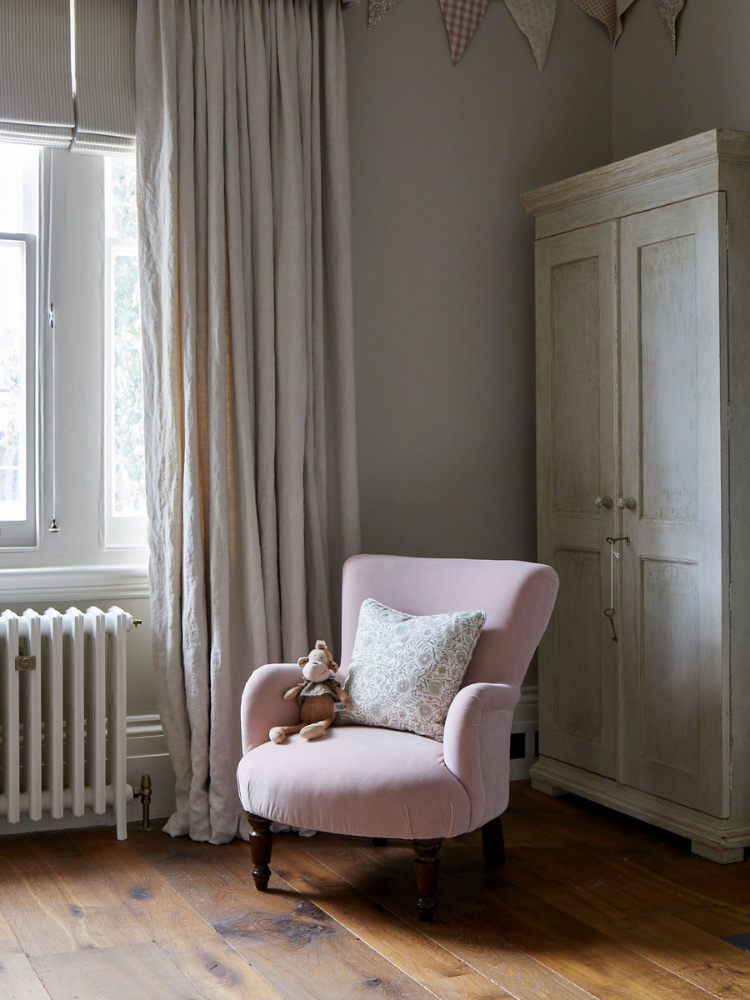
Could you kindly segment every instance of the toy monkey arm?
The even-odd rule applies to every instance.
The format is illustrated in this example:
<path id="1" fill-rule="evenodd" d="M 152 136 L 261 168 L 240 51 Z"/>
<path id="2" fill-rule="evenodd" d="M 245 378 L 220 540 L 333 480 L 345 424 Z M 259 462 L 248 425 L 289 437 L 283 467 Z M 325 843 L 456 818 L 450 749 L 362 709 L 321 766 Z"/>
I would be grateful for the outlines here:
<path id="1" fill-rule="evenodd" d="M 299 706 L 295 700 L 285 701 L 282 696 L 291 686 L 299 683 L 300 671 L 296 664 L 272 664 L 260 667 L 252 674 L 246 684 L 242 698 L 241 709 L 242 742 L 243 754 L 268 741 L 268 731 L 275 726 L 293 725 L 299 722 Z"/>
<path id="2" fill-rule="evenodd" d="M 351 705 L 351 698 L 347 692 L 336 682 L 334 689 L 336 696 L 338 697 L 342 704 L 348 707 Z"/>
<path id="3" fill-rule="evenodd" d="M 286 691 L 284 695 L 284 700 L 290 700 L 297 697 L 297 696 L 301 690 L 305 685 L 305 681 L 299 683 L 295 686 Z"/>

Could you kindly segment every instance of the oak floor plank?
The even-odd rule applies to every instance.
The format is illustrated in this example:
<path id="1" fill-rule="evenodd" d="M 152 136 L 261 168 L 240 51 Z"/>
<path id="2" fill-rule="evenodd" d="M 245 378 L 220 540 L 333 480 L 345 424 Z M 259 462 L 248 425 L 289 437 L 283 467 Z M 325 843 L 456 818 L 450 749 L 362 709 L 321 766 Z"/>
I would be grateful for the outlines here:
<path id="1" fill-rule="evenodd" d="M 444 893 L 439 894 L 436 920 L 430 925 L 421 924 L 415 915 L 413 883 L 364 849 L 363 843 L 352 838 L 323 837 L 319 836 L 305 850 L 326 866 L 338 877 L 344 879 L 394 914 L 416 925 L 435 942 L 471 966 L 519 1000 L 589 1000 L 591 994 L 526 953 L 499 934 L 492 917 L 480 914 L 475 918 L 458 912 Z M 404 856 L 410 853 L 409 845 L 403 847 Z M 380 854 L 382 847 L 372 853 Z"/>
<path id="2" fill-rule="evenodd" d="M 426 936 L 421 930 L 396 916 L 380 904 L 359 892 L 314 858 L 314 850 L 306 851 L 293 842 L 298 838 L 276 837 L 279 842 L 275 853 L 274 870 L 291 886 L 314 900 L 322 910 L 345 926 L 386 959 L 443 1000 L 498 1000 L 511 995 L 460 959 Z"/>
<path id="3" fill-rule="evenodd" d="M 139 839 L 135 846 L 164 879 L 288 1000 L 330 1000 L 334 998 L 386 998 L 396 1000 L 431 1000 L 433 995 L 386 960 L 329 915 L 274 875 L 267 893 L 257 892 L 252 881 L 249 845 L 238 842 L 218 847 L 184 842 L 169 851 Z"/>
<path id="4" fill-rule="evenodd" d="M 504 821 L 509 860 L 493 871 L 484 866 L 478 831 L 444 845 L 436 921 L 430 926 L 417 921 L 411 845 L 395 842 L 376 849 L 363 839 L 321 834 L 308 842 L 286 834 L 276 838 L 272 892 L 263 896 L 253 887 L 249 846 L 240 842 L 218 847 L 131 830 L 128 843 L 118 844 L 111 829 L 0 837 L 0 1000 L 165 1000 L 403 1000 L 508 1000 L 750 1000 L 750 955 L 720 940 L 721 936 L 750 931 L 750 865 L 719 866 L 691 855 L 687 841 L 574 797 L 551 799 L 515 782 Z"/>
<path id="5" fill-rule="evenodd" d="M 623 996 L 636 1000 L 673 1000 L 676 994 L 683 1000 L 705 1000 L 715 994 L 694 985 L 644 958 L 626 946 L 524 891 L 489 874 L 491 870 L 473 868 L 447 848 L 441 861 L 441 897 L 448 896 L 458 911 L 474 915 L 483 914 L 507 940 L 552 969 L 603 1000 L 620 1000 Z M 394 856 L 395 848 L 382 848 L 383 859 L 404 868 L 404 860 Z"/>
<path id="6" fill-rule="evenodd" d="M 80 855 L 64 833 L 9 837 L 2 843 L 1 852 L 3 875 L 0 881 L 0 909 L 23 950 L 30 956 L 48 955 L 85 949 L 111 947 L 149 940 L 148 934 L 135 919 L 123 911 L 101 872 L 90 872 L 80 865 Z"/>
<path id="7" fill-rule="evenodd" d="M 608 851 L 632 848 L 658 850 L 666 844 L 670 852 L 681 839 L 672 834 L 607 808 L 572 795 L 551 797 L 532 789 L 529 782 L 516 782 L 507 812 L 503 815 L 503 823 L 510 838 L 528 846 L 547 847 L 599 847 Z"/>
<path id="8" fill-rule="evenodd" d="M 130 842 L 118 843 L 115 848 L 95 832 L 85 831 L 76 836 L 76 843 L 87 863 L 105 871 L 123 909 L 135 917 L 151 938 L 193 984 L 213 1000 L 284 1000 L 281 994 L 269 983 L 187 904 L 138 853 L 132 845 L 133 833 Z"/>
<path id="9" fill-rule="evenodd" d="M 704 990 L 724 998 L 750 998 L 750 955 L 654 905 L 646 905 L 622 889 L 607 885 L 603 892 L 594 878 L 591 888 L 579 886 L 580 874 L 558 857 L 552 859 L 543 852 L 526 850 L 511 854 L 502 870 L 501 879 L 548 903 L 569 916 L 615 939 L 645 958 Z M 452 849 L 459 852 L 462 866 L 467 856 L 478 867 L 483 865 L 481 851 L 476 846 Z"/>
<path id="10" fill-rule="evenodd" d="M 507 824 L 522 846 L 539 846 L 538 827 L 545 825 L 555 832 L 546 839 L 553 839 L 556 846 L 576 846 L 567 856 L 570 863 L 597 872 L 603 880 L 626 880 L 629 892 L 645 899 L 658 897 L 662 909 L 674 908 L 680 915 L 711 933 L 725 935 L 750 932 L 750 865 L 741 863 L 727 866 L 720 866 L 691 854 L 688 840 L 573 796 L 551 798 L 530 788 L 526 781 L 514 784 L 513 809 L 509 811 Z M 619 826 L 620 836 L 611 836 Z"/>
<path id="11" fill-rule="evenodd" d="M 49 995 L 41 983 L 28 958 L 19 945 L 8 924 L 0 912 L 0 1000 L 49 1000 Z"/>
<path id="12" fill-rule="evenodd" d="M 750 915 L 733 905 L 717 901 L 708 902 L 704 896 L 692 890 L 689 884 L 683 885 L 668 881 L 632 862 L 628 853 L 614 852 L 607 854 L 598 847 L 586 851 L 571 852 L 566 849 L 556 849 L 546 854 L 552 864 L 560 859 L 571 883 L 595 893 L 606 894 L 611 887 L 623 889 L 631 896 L 644 904 L 674 915 L 717 937 L 741 933 L 750 933 Z M 521 851 L 518 856 L 526 860 L 531 852 Z"/>
<path id="13" fill-rule="evenodd" d="M 197 991 L 194 986 L 169 960 L 156 945 L 150 942 L 84 950 L 76 953 L 62 953 L 34 958 L 34 966 L 53 1000 L 212 1000 L 211 996 Z"/>

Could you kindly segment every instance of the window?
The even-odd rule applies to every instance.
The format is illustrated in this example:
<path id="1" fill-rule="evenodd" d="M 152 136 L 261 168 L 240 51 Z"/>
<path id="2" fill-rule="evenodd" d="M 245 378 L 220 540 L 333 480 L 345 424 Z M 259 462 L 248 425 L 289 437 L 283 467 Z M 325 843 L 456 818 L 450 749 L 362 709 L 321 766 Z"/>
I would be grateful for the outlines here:
<path id="1" fill-rule="evenodd" d="M 36 147 L 0 146 L 0 545 L 7 547 L 34 545 L 36 538 L 36 343 L 37 243 L 38 199 L 40 154 Z"/>
<path id="2" fill-rule="evenodd" d="M 146 521 L 142 377 L 135 194 L 135 162 L 133 157 L 107 157 L 105 161 L 105 184 L 106 280 L 105 297 L 106 319 L 106 384 L 105 395 L 106 417 L 105 472 L 105 538 L 108 546 L 145 546 Z"/>
<path id="3" fill-rule="evenodd" d="M 144 565 L 146 538 L 143 414 L 134 156 L 111 158 L 0 142 L 0 569 L 87 569 Z M 54 327 L 47 322 L 50 303 L 54 303 Z"/>

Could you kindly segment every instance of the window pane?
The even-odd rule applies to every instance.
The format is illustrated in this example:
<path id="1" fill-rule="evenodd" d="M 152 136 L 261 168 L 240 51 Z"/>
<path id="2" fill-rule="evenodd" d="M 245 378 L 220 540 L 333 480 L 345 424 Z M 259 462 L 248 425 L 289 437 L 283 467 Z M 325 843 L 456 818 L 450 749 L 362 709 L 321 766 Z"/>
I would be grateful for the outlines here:
<path id="1" fill-rule="evenodd" d="M 38 147 L 28 145 L 0 143 L 0 231 L 7 233 L 28 233 L 37 231 L 37 195 L 40 151 Z"/>
<path id="2" fill-rule="evenodd" d="M 108 238 L 133 240 L 137 239 L 136 187 L 135 157 L 106 157 L 105 162 L 107 196 L 106 229 Z"/>
<path id="3" fill-rule="evenodd" d="M 0 239 L 0 521 L 24 521 L 26 517 L 27 434 L 26 417 L 26 280 L 25 243 Z"/>
<path id="4" fill-rule="evenodd" d="M 145 516 L 144 451 L 141 343 L 139 312 L 138 269 L 137 256 L 133 253 L 120 251 L 113 254 L 114 332 L 114 454 L 115 462 L 114 513 L 118 516 Z"/>

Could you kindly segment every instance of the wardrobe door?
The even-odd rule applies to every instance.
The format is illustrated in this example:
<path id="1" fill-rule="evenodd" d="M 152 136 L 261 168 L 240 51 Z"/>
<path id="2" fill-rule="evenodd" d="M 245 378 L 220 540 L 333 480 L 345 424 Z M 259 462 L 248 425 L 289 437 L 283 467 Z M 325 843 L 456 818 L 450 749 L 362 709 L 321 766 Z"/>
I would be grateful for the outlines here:
<path id="1" fill-rule="evenodd" d="M 613 533 L 615 520 L 615 418 L 613 365 L 616 322 L 615 290 L 617 223 L 608 223 L 537 241 L 537 350 L 538 536 L 540 561 L 553 565 L 561 580 L 554 616 L 539 651 L 540 754 L 607 776 L 615 776 L 616 645 L 612 640 L 612 628 L 603 611 L 610 605 L 610 547 L 604 539 Z"/>
<path id="2" fill-rule="evenodd" d="M 722 647 L 722 617 L 725 611 L 722 581 L 722 478 L 726 472 L 722 413 L 725 409 L 725 195 L 710 194 L 627 218 L 621 222 L 621 333 L 623 533 L 631 537 L 622 554 L 624 627 L 621 638 L 621 671 L 623 690 L 623 781 L 630 786 L 720 817 L 728 815 L 727 747 L 723 722 L 727 707 L 727 650 Z"/>

